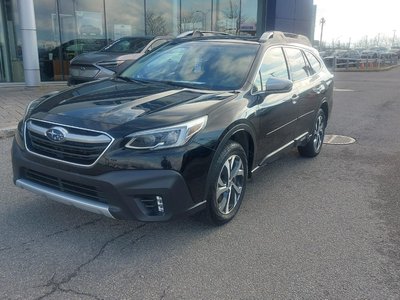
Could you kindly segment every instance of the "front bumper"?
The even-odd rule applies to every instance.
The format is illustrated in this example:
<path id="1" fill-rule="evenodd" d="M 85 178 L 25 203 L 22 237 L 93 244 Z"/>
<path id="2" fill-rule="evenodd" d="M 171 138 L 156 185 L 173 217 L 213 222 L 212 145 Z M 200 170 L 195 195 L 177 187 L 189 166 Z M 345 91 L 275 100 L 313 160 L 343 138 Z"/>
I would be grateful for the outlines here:
<path id="1" fill-rule="evenodd" d="M 14 176 L 14 183 L 18 186 L 56 201 L 75 206 L 82 209 L 118 219 L 133 219 L 141 221 L 166 221 L 175 217 L 195 213 L 205 207 L 205 201 L 198 203 L 194 202 L 184 179 L 181 174 L 173 170 L 117 170 L 98 175 L 85 175 L 43 165 L 28 158 L 29 154 L 18 146 L 14 140 L 12 151 L 12 157 Z"/>

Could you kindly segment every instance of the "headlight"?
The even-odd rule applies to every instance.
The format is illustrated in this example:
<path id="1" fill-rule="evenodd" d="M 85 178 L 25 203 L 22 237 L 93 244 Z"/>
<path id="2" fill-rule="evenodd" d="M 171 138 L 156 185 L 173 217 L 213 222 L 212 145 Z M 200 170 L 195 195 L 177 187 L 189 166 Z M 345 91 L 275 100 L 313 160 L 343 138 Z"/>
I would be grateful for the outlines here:
<path id="1" fill-rule="evenodd" d="M 205 116 L 200 118 L 184 123 L 174 126 L 157 129 L 146 131 L 139 132 L 129 135 L 130 141 L 126 145 L 126 147 L 132 149 L 145 150 L 162 149 L 182 146 L 186 143 L 198 132 L 205 127 L 207 120 L 207 116 Z"/>
<path id="2" fill-rule="evenodd" d="M 97 63 L 97 65 L 98 65 L 105 68 L 115 72 L 118 66 L 125 62 L 123 61 L 125 60 L 117 60 L 113 61 L 105 61 Z"/>

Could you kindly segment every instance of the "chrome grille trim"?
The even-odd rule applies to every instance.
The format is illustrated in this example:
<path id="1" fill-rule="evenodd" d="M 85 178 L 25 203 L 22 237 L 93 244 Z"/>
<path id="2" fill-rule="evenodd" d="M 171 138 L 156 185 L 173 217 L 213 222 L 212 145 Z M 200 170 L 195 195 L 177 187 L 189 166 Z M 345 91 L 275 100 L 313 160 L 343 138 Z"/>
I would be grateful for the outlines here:
<path id="1" fill-rule="evenodd" d="M 104 154 L 111 146 L 115 140 L 114 138 L 105 132 L 93 130 L 85 128 L 74 126 L 53 122 L 46 121 L 38 119 L 31 118 L 25 122 L 24 127 L 24 141 L 25 147 L 29 153 L 33 154 L 33 155 L 54 161 L 60 162 L 66 164 L 85 168 L 89 168 L 94 166 Z M 34 121 L 49 124 L 49 128 L 56 126 L 64 127 L 69 128 L 100 134 L 102 138 L 107 137 L 108 139 L 108 144 L 105 148 L 91 164 L 83 164 L 72 162 L 65 160 L 59 159 L 38 153 L 30 149 L 27 142 L 28 132 L 28 125 L 27 125 L 30 121 Z M 70 136 L 73 138 L 78 138 L 80 141 L 72 140 L 67 140 L 67 141 L 85 143 L 89 145 L 95 144 L 94 140 L 88 142 L 87 138 L 91 138 L 91 136 L 85 136 L 81 135 L 71 134 Z M 47 135 L 40 130 L 39 129 L 40 133 L 33 131 L 34 133 L 39 134 L 43 134 L 44 138 Z M 81 141 L 82 136 L 86 138 L 83 142 Z"/>
<path id="2" fill-rule="evenodd" d="M 68 133 L 65 137 L 66 140 L 74 142 L 85 143 L 108 143 L 112 140 L 111 139 L 108 135 L 104 134 L 103 134 L 99 136 L 89 136 L 74 134 Z M 27 127 L 29 130 L 41 135 L 46 136 L 46 132 L 48 128 L 43 127 L 33 124 L 30 119 L 27 123 Z M 88 132 L 90 130 L 84 129 Z M 64 125 L 64 126 L 68 127 L 72 126 L 68 126 Z M 42 122 L 44 121 L 39 121 Z"/>

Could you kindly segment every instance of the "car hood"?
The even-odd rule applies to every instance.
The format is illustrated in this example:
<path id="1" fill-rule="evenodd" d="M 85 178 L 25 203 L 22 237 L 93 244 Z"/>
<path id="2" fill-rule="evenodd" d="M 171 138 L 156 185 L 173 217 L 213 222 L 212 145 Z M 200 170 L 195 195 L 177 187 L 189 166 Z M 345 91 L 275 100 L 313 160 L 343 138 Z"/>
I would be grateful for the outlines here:
<path id="1" fill-rule="evenodd" d="M 237 92 L 197 90 L 156 83 L 141 83 L 127 82 L 116 79 L 106 79 L 77 86 L 41 99 L 30 113 L 30 117 L 68 125 L 98 130 L 100 128 L 105 131 L 112 130 L 123 130 L 123 127 L 133 128 L 140 130 L 172 125 L 187 121 L 197 117 L 204 116 L 227 100 L 235 97 Z"/>
<path id="2" fill-rule="evenodd" d="M 144 54 L 138 53 L 128 53 L 130 54 L 122 53 L 116 53 L 97 51 L 98 52 L 94 52 L 84 53 L 77 56 L 71 61 L 71 64 L 93 64 L 105 61 L 124 60 L 135 60 Z"/>

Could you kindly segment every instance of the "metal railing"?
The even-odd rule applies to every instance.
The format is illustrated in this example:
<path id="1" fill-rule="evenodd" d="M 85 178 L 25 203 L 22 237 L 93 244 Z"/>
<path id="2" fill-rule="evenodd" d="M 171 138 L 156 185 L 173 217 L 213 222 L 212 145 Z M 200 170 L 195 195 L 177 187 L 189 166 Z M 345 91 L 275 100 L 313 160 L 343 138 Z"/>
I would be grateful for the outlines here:
<path id="1" fill-rule="evenodd" d="M 390 57 L 372 58 L 359 58 L 361 59 L 353 58 L 346 58 L 334 57 L 327 61 L 324 60 L 328 68 L 334 71 L 347 70 L 361 70 L 359 71 L 368 70 L 377 70 L 386 68 L 392 66 L 398 65 L 399 61 L 398 56 L 388 56 Z"/>

